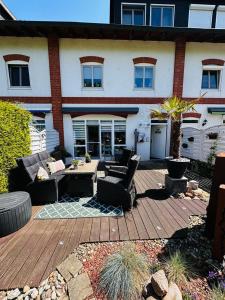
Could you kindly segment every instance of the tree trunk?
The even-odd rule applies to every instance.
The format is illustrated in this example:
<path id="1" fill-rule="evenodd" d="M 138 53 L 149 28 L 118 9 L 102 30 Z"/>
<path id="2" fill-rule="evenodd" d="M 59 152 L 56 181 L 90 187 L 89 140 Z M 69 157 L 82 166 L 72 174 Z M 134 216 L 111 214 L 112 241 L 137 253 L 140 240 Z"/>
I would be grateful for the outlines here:
<path id="1" fill-rule="evenodd" d="M 180 158 L 180 153 L 181 135 L 181 121 L 174 121 L 172 124 L 172 155 L 174 159 Z"/>

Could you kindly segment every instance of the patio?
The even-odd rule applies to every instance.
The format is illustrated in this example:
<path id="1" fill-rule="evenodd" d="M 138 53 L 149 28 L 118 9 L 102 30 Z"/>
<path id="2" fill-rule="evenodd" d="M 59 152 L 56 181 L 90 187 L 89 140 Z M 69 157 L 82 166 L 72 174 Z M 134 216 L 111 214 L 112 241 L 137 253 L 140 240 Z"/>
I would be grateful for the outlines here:
<path id="1" fill-rule="evenodd" d="M 138 193 L 138 205 L 123 217 L 81 218 L 76 219 L 34 220 L 34 216 L 41 209 L 40 205 L 33 208 L 31 221 L 23 228 L 17 232 L 9 236 L 0 239 L 0 289 L 9 289 L 28 285 L 32 287 L 40 284 L 50 273 L 61 262 L 81 243 L 90 242 L 115 241 L 155 239 L 164 238 L 183 238 L 185 235 L 190 215 L 205 215 L 207 204 L 199 200 L 184 201 L 183 199 L 168 198 L 163 193 L 159 191 L 158 183 L 163 183 L 163 176 L 159 171 L 153 170 L 138 170 L 135 176 L 135 180 Z"/>

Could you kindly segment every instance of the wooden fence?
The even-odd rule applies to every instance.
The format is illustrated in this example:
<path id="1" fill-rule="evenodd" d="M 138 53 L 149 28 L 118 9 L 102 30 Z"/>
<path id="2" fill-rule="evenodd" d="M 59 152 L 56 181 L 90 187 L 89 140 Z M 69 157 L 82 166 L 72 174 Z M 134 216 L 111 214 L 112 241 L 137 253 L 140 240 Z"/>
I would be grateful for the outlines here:
<path id="1" fill-rule="evenodd" d="M 225 150 L 225 125 L 216 126 L 205 129 L 200 130 L 195 128 L 189 127 L 182 129 L 183 136 L 182 145 L 183 143 L 182 150 L 182 156 L 206 162 L 210 154 L 212 145 L 216 147 L 216 153 L 218 153 Z"/>
<path id="2" fill-rule="evenodd" d="M 54 130 L 44 130 L 40 132 L 32 126 L 31 128 L 30 126 L 31 138 L 31 150 L 33 154 L 36 153 L 46 150 L 50 153 L 50 151 L 51 153 L 58 144 L 59 146 L 59 135 L 57 131 L 53 129 Z"/>

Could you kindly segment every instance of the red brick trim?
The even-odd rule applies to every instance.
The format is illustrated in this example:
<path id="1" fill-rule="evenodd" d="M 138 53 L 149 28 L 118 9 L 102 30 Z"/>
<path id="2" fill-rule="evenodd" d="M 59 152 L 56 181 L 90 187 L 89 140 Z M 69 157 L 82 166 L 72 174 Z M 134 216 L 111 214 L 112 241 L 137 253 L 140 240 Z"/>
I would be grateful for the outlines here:
<path id="1" fill-rule="evenodd" d="M 159 104 L 163 102 L 164 98 L 152 98 L 134 97 L 62 97 L 63 104 Z"/>
<path id="2" fill-rule="evenodd" d="M 225 98 L 202 98 L 202 99 L 198 101 L 198 104 L 225 104 Z M 182 98 L 185 100 L 194 100 L 197 98 Z"/>
<path id="3" fill-rule="evenodd" d="M 49 59 L 50 77 L 51 91 L 52 101 L 52 105 L 53 121 L 54 127 L 59 133 L 60 143 L 63 147 L 64 143 L 64 129 L 63 124 L 62 103 L 61 81 L 60 63 L 59 54 L 59 39 L 54 37 L 49 37 L 48 40 L 48 51 Z"/>
<path id="4" fill-rule="evenodd" d="M 150 57 L 136 57 L 138 58 L 134 58 L 133 61 L 134 64 L 138 64 L 143 63 L 156 65 L 157 61 L 157 59 Z"/>
<path id="5" fill-rule="evenodd" d="M 202 65 L 213 65 L 224 66 L 225 61 L 221 59 L 204 59 L 206 60 L 202 60 Z"/>
<path id="6" fill-rule="evenodd" d="M 196 118 L 200 119 L 201 118 L 201 114 L 196 112 L 188 112 L 190 113 L 186 113 L 182 114 L 183 119 L 188 118 Z"/>
<path id="7" fill-rule="evenodd" d="M 186 47 L 186 43 L 183 41 L 176 41 L 175 48 L 175 57 L 174 70 L 173 89 L 173 95 L 180 97 L 182 97 L 183 93 L 183 87 L 184 73 L 185 55 Z"/>
<path id="8" fill-rule="evenodd" d="M 11 54 L 7 55 L 3 56 L 3 57 L 6 62 L 19 60 L 20 61 L 29 62 L 30 58 L 29 56 L 18 54 Z"/>
<path id="9" fill-rule="evenodd" d="M 83 56 L 85 57 L 80 57 L 80 60 L 81 64 L 85 63 L 89 63 L 89 62 L 91 63 L 96 62 L 94 63 L 99 63 L 103 64 L 104 62 L 104 58 L 96 56 Z"/>

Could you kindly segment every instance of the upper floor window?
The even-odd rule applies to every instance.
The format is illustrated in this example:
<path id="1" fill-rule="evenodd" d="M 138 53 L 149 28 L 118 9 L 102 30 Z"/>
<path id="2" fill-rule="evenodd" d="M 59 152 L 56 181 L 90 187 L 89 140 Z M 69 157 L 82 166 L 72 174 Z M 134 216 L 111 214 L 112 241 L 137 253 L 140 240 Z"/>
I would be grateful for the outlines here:
<path id="1" fill-rule="evenodd" d="M 150 24 L 151 26 L 160 27 L 173 27 L 174 25 L 174 6 L 153 5 L 152 5 L 151 6 L 151 20 Z"/>
<path id="2" fill-rule="evenodd" d="M 82 66 L 83 70 L 83 87 L 86 88 L 102 88 L 103 86 L 103 70 L 102 66 L 98 65 L 84 65 Z"/>
<path id="3" fill-rule="evenodd" d="M 202 77 L 202 89 L 219 89 L 221 73 L 221 70 L 203 70 Z"/>
<path id="4" fill-rule="evenodd" d="M 151 66 L 135 66 L 135 88 L 140 89 L 146 88 L 148 89 L 153 88 L 153 67 Z"/>
<path id="5" fill-rule="evenodd" d="M 28 64 L 8 64 L 8 71 L 9 75 L 10 87 L 30 87 L 30 81 Z"/>
<path id="6" fill-rule="evenodd" d="M 189 12 L 189 16 L 188 27 L 197 28 L 212 28 L 212 21 L 213 11 L 215 7 L 215 5 L 211 5 L 195 4 L 191 4 L 190 7 Z"/>
<path id="7" fill-rule="evenodd" d="M 36 130 L 40 132 L 46 129 L 45 119 L 33 119 L 31 123 L 31 124 Z"/>
<path id="8" fill-rule="evenodd" d="M 145 25 L 145 6 L 141 5 L 137 6 L 126 5 L 122 5 L 122 24 L 127 25 Z"/>

